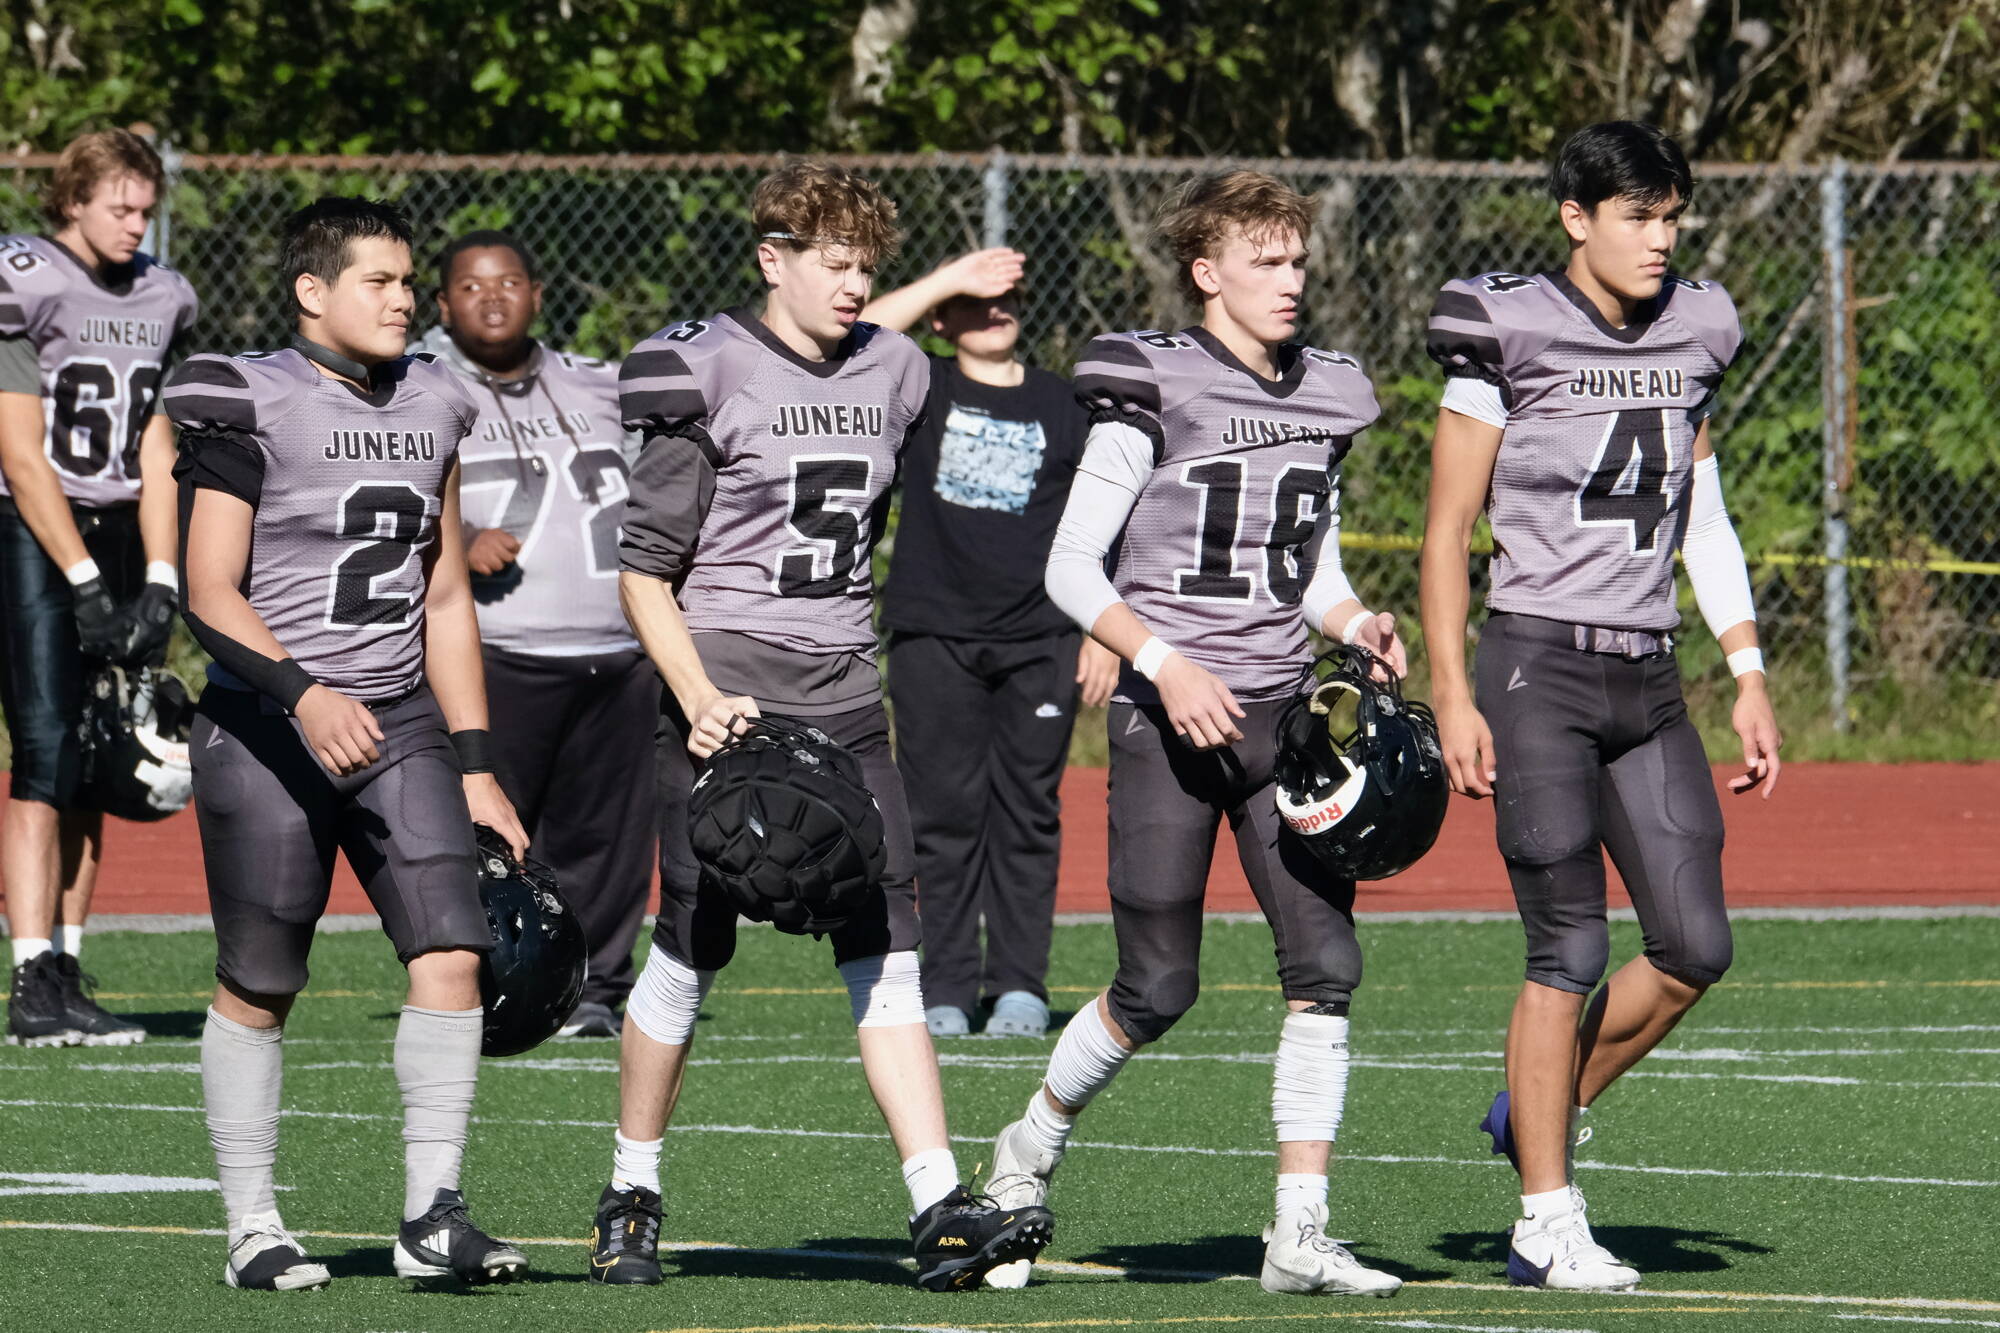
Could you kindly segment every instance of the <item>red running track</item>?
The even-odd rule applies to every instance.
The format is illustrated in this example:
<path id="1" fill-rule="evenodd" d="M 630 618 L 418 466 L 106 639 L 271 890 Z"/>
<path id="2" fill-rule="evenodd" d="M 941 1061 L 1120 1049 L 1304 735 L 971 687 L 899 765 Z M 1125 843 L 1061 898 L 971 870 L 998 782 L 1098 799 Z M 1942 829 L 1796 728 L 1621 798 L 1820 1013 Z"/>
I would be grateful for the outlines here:
<path id="1" fill-rule="evenodd" d="M 1816 907 L 2000 903 L 2000 763 L 1976 765 L 1795 764 L 1785 767 L 1775 798 L 1721 796 L 1727 824 L 1726 880 L 1732 905 Z M 1491 804 L 1454 798 L 1439 844 L 1423 862 L 1394 880 L 1362 885 L 1358 905 L 1362 911 L 1509 910 L 1513 904 L 1494 842 Z M 155 825 L 112 824 L 95 911 L 109 913 L 195 913 L 207 911 L 195 817 L 188 811 Z M 1059 910 L 1105 911 L 1105 770 L 1070 769 L 1063 787 L 1066 817 Z M 1225 828 L 1209 882 L 1208 907 L 1216 911 L 1255 910 Z M 343 863 L 329 910 L 364 913 L 367 902 Z M 1717 769 L 1719 785 L 1738 769 Z M 1614 886 L 1614 904 L 1627 902 Z"/>

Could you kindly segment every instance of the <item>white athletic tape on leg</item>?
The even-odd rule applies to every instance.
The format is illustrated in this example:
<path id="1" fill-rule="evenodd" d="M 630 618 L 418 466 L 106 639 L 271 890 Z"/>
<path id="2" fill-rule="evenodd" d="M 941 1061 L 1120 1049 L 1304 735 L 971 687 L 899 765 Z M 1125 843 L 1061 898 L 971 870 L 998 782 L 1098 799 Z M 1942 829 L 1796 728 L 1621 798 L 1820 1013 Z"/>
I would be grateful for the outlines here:
<path id="1" fill-rule="evenodd" d="M 1350 1064 L 1348 1019 L 1329 1015 L 1290 1013 L 1283 1024 L 1274 1072 L 1272 1106 L 1277 1141 L 1333 1142 L 1342 1117 Z"/>
<path id="2" fill-rule="evenodd" d="M 918 958 L 916 952 L 906 950 L 870 958 L 854 959 L 840 965 L 838 969 L 848 989 L 854 1021 L 859 1028 L 899 1026 L 925 1023 Z"/>
<path id="3" fill-rule="evenodd" d="M 696 970 L 667 953 L 663 948 L 654 948 L 627 1002 L 626 1016 L 646 1036 L 664 1045 L 685 1045 L 690 1039 L 703 1001 L 716 975 L 714 970 Z"/>
<path id="4" fill-rule="evenodd" d="M 1079 1111 L 1109 1084 L 1132 1053 L 1117 1041 L 1107 1029 L 1097 1003 L 1093 1000 L 1074 1015 L 1063 1031 L 1051 1056 L 1045 1081 L 1050 1092 L 1065 1106 Z"/>

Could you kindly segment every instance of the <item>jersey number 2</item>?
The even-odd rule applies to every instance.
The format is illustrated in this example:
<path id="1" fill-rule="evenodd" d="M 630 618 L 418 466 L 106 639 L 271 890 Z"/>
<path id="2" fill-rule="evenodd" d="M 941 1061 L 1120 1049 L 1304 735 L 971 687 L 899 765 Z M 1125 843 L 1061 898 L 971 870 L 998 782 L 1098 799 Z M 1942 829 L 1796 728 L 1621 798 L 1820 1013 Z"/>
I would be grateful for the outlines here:
<path id="1" fill-rule="evenodd" d="M 415 600 L 412 595 L 377 596 L 376 581 L 401 571 L 414 556 L 428 513 L 426 498 L 408 482 L 360 482 L 342 497 L 338 520 L 339 535 L 356 540 L 334 563 L 326 620 L 330 627 L 355 628 L 372 625 L 399 627 L 408 625 Z"/>
<path id="2" fill-rule="evenodd" d="M 1586 481 L 1575 497 L 1576 521 L 1583 526 L 1626 525 L 1630 551 L 1633 555 L 1652 555 L 1657 549 L 1657 529 L 1670 508 L 1669 482 L 1673 461 L 1664 412 L 1655 410 L 1632 410 L 1618 413 L 1612 421 Z"/>

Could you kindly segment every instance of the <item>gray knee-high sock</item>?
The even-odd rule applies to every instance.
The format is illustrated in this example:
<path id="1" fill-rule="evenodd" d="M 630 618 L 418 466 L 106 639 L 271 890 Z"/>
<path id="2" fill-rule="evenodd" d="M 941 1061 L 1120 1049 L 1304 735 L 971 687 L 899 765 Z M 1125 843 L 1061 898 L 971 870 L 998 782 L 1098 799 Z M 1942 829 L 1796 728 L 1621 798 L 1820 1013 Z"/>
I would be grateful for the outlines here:
<path id="1" fill-rule="evenodd" d="M 403 1100 L 406 1171 L 404 1218 L 412 1221 L 429 1211 L 438 1188 L 458 1189 L 461 1162 L 476 1088 L 484 1010 L 442 1011 L 405 1005 L 401 1012 L 394 1049 L 394 1065 Z"/>
<path id="2" fill-rule="evenodd" d="M 202 1036 L 201 1063 L 207 1126 L 217 1164 L 220 1189 L 232 1239 L 242 1231 L 245 1217 L 262 1213 L 276 1214 L 274 1173 L 279 1124 L 282 1071 L 282 1028 L 253 1029 L 224 1018 L 210 1007 Z"/>

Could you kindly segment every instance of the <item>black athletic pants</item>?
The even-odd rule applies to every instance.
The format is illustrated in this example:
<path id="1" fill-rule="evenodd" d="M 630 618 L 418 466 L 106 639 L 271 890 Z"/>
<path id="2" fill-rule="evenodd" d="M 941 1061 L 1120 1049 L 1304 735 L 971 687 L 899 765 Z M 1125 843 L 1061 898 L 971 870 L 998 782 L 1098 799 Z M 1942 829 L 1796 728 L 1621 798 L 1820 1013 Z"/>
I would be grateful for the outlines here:
<path id="1" fill-rule="evenodd" d="M 1637 909 L 1648 961 L 1665 973 L 1702 987 L 1717 982 L 1732 962 L 1732 943 L 1721 878 L 1722 817 L 1701 740 L 1686 712 L 1677 665 L 1670 652 L 1639 659 L 1577 650 L 1573 625 L 1525 615 L 1496 612 L 1482 630 L 1476 663 L 1476 701 L 1495 738 L 1497 833 L 1527 937 L 1527 980 L 1576 994 L 1590 993 L 1608 964 L 1604 854 L 1607 849 Z"/>
<path id="2" fill-rule="evenodd" d="M 70 807 L 81 775 L 80 724 L 83 716 L 85 664 L 74 614 L 74 593 L 64 574 L 45 553 L 10 497 L 0 497 L 0 661 L 0 702 L 12 742 L 11 795 L 63 809 Z M 137 518 L 137 503 L 95 508 L 71 505 L 78 530 L 112 598 L 121 604 L 138 594 L 143 584 L 145 560 Z"/>
<path id="3" fill-rule="evenodd" d="M 923 989 L 927 1005 L 949 1005 L 971 1013 L 981 997 L 1025 990 L 1044 999 L 1057 883 L 1060 833 L 1059 791 L 1077 704 L 1075 674 L 1081 634 L 1072 631 L 1012 643 L 900 634 L 890 644 L 888 682 L 894 713 L 897 761 L 909 798 L 917 862 L 918 905 L 924 929 Z M 982 916 L 987 934 L 983 962 L 979 936 Z"/>
<path id="4" fill-rule="evenodd" d="M 550 867 L 583 929 L 591 956 L 583 1000 L 618 1008 L 635 982 L 632 953 L 649 895 L 656 838 L 656 812 L 652 785 L 653 737 L 662 686 L 649 660 L 639 651 L 580 656 L 531 656 L 488 647 L 483 651 L 498 779 L 530 836 L 532 855 Z"/>

